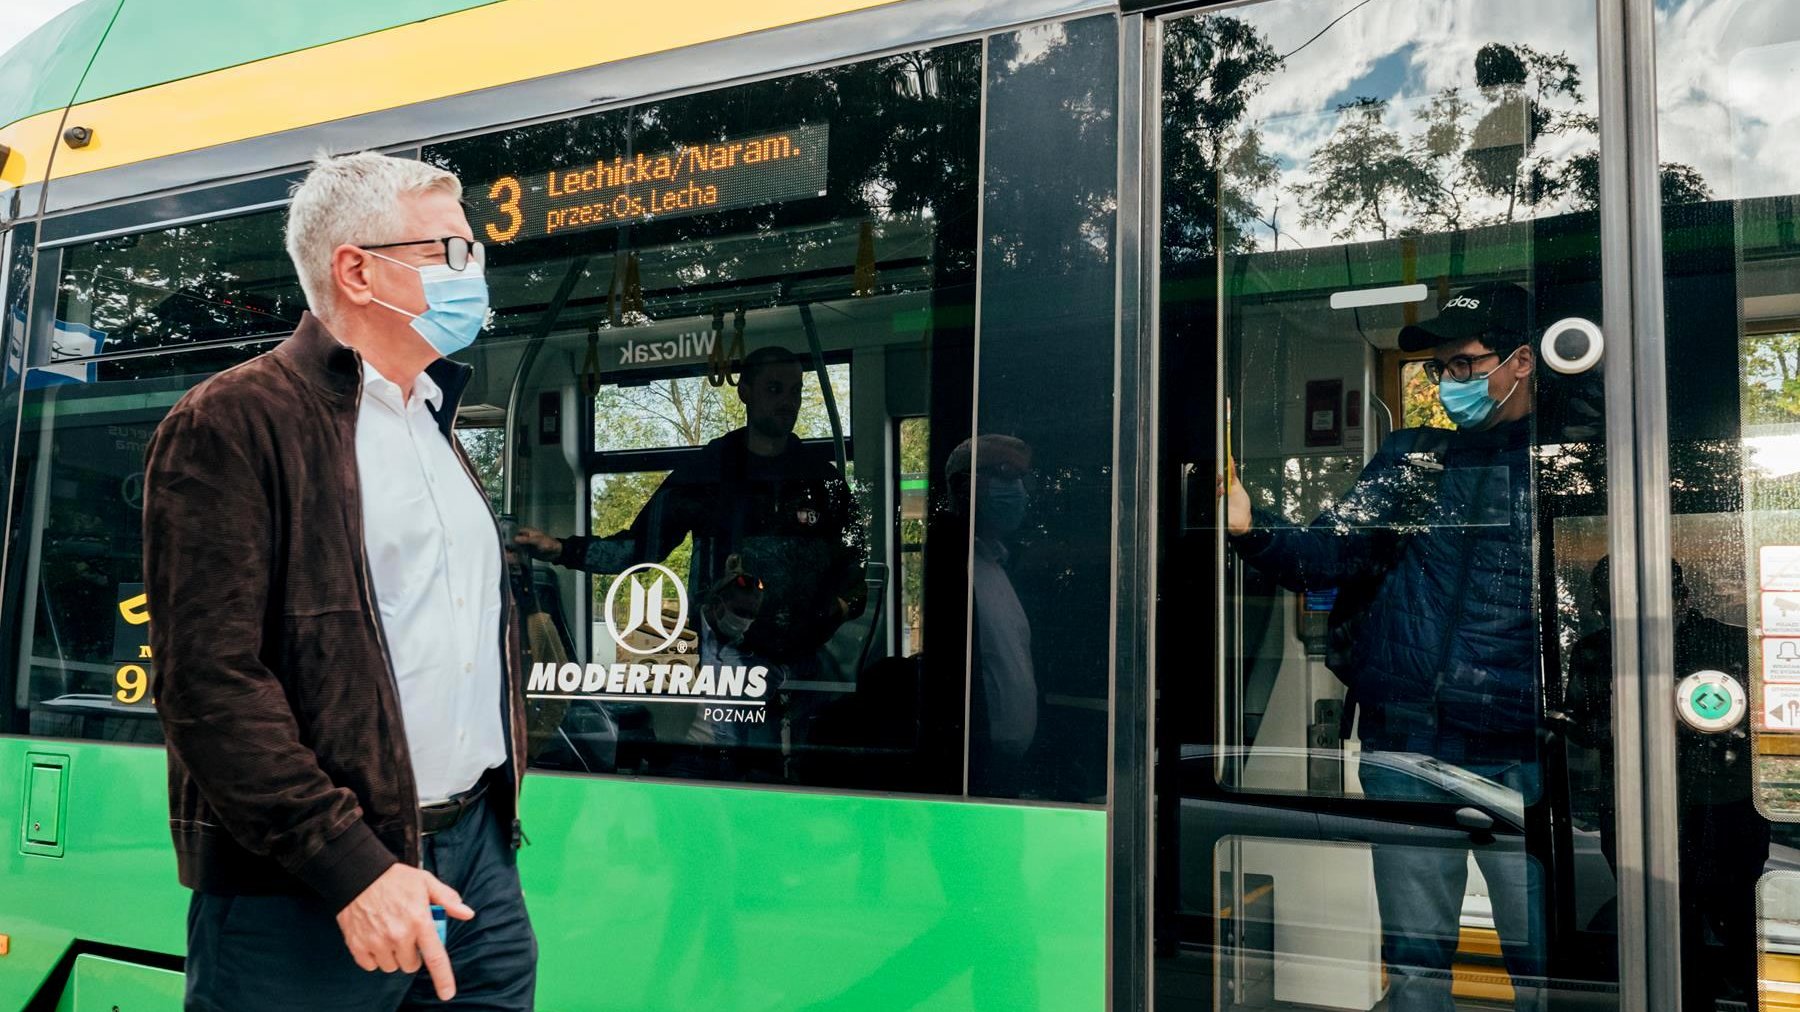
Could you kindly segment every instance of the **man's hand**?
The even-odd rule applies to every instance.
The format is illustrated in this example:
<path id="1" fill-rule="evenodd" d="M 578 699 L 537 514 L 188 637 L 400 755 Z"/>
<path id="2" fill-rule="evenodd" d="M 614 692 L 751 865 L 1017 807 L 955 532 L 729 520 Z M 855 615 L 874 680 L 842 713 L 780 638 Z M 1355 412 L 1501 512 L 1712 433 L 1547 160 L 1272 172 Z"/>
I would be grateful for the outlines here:
<path id="1" fill-rule="evenodd" d="M 406 864 L 394 864 L 336 916 L 347 946 L 357 964 L 366 971 L 417 973 L 422 961 L 430 973 L 440 1000 L 449 1001 L 456 993 L 450 961 L 433 923 L 430 906 L 442 905 L 449 917 L 467 921 L 475 912 L 461 901 L 459 894 L 426 871 Z"/>
<path id="2" fill-rule="evenodd" d="M 1227 460 L 1227 474 L 1220 479 L 1217 494 L 1224 498 L 1227 529 L 1231 535 L 1242 535 L 1250 530 L 1252 519 L 1251 501 L 1238 476 L 1234 461 Z"/>
<path id="3" fill-rule="evenodd" d="M 543 560 L 553 560 L 561 554 L 563 546 L 561 541 L 541 531 L 528 527 L 520 527 L 513 541 L 536 558 Z"/>

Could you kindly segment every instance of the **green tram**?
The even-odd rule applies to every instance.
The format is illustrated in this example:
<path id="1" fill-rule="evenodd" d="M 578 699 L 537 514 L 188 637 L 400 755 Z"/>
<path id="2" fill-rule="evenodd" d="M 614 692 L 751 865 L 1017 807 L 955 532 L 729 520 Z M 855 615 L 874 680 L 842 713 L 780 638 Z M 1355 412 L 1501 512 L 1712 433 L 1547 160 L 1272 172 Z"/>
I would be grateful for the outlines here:
<path id="1" fill-rule="evenodd" d="M 168 408 L 196 383 L 281 341 L 304 306 L 282 239 L 286 195 L 316 152 L 378 149 L 455 171 L 487 257 L 494 309 L 456 425 L 500 515 L 556 535 L 610 535 L 628 526 L 669 471 L 745 420 L 735 385 L 745 355 L 778 346 L 806 361 L 810 386 L 795 429 L 855 490 L 863 598 L 806 670 L 725 719 L 763 723 L 754 746 L 692 764 L 689 731 L 720 707 L 632 679 L 636 667 L 683 664 L 707 588 L 685 587 L 687 545 L 656 561 L 667 581 L 528 565 L 533 757 L 523 796 L 522 878 L 540 941 L 543 1009 L 795 1010 L 1800 1009 L 1800 449 L 1799 10 L 1785 0 L 1282 0 L 1223 3 L 1069 0 L 678 0 L 652 8 L 562 0 L 330 1 L 252 12 L 222 0 L 85 0 L 0 58 L 0 466 L 6 493 L 0 619 L 0 1009 L 178 1009 L 187 895 L 175 879 L 140 559 L 143 446 Z M 1337 586 L 1282 587 L 1227 538 L 1217 504 L 1227 460 L 1269 525 L 1303 524 L 1337 502 L 1396 430 L 1446 426 L 1427 352 L 1403 352 L 1398 335 L 1476 284 L 1517 284 L 1529 308 L 1528 465 L 1507 488 L 1524 512 L 1457 526 L 1509 531 L 1529 547 L 1526 691 L 1456 718 L 1521 727 L 1528 754 L 1503 773 L 1483 753 L 1377 750 L 1331 651 Z M 1376 869 L 1412 853 L 1444 912 L 1429 967 L 1393 959 L 1396 881 Z M 1028 493 L 1007 517 L 982 493 L 997 481 Z M 1449 727 L 1443 685 L 1410 701 Z M 1404 1004 L 1421 979 L 1435 1004 Z"/>

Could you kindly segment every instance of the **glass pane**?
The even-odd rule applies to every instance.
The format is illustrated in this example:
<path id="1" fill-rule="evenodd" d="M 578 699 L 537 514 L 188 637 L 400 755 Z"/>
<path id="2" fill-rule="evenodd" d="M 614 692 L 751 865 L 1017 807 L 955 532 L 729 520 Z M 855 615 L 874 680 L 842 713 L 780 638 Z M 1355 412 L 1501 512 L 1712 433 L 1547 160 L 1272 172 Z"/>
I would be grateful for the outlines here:
<path id="1" fill-rule="evenodd" d="M 481 427 L 458 427 L 455 431 L 462 448 L 476 472 L 495 512 L 503 512 L 504 466 L 504 427 L 485 426 Z"/>
<path id="2" fill-rule="evenodd" d="M 49 369 L 28 370 L 17 478 L 8 612 L 12 628 L 7 639 L 20 677 L 7 713 L 5 730 L 56 737 L 160 743 L 163 735 L 153 707 L 156 668 L 148 646 L 148 611 L 143 598 L 141 524 L 144 452 L 156 425 L 182 395 L 212 372 L 214 355 L 177 355 L 136 371 L 146 374 L 76 383 L 38 378 Z M 239 349 L 239 362 L 253 353 Z"/>
<path id="3" fill-rule="evenodd" d="M 1549 0 L 1502 6 L 1277 0 L 1168 21 L 1162 26 L 1161 471 L 1165 488 L 1157 667 L 1157 868 L 1158 1000 L 1192 1008 L 1531 1009 L 1580 999 L 1582 1008 L 1612 1005 L 1617 981 L 1609 785 L 1611 708 L 1609 639 L 1588 583 L 1607 543 L 1599 371 L 1552 371 L 1538 345 L 1554 320 L 1599 318 L 1597 60 L 1592 9 Z"/>
<path id="4" fill-rule="evenodd" d="M 744 403 L 731 386 L 711 384 L 704 375 L 663 377 L 631 385 L 603 386 L 594 403 L 596 451 L 631 451 L 700 446 L 746 424 Z M 804 386 L 793 434 L 803 440 L 833 439 L 830 409 L 816 375 L 809 373 L 803 377 Z M 843 419 L 853 418 L 848 363 L 827 365 L 836 407 Z M 846 438 L 850 436 L 849 426 L 840 421 Z"/>
<path id="5" fill-rule="evenodd" d="M 495 328 L 465 355 L 478 371 L 463 413 L 512 425 L 504 477 L 511 512 L 546 547 L 515 580 L 534 589 L 533 722 L 539 766 L 568 770 L 934 792 L 961 792 L 966 667 L 967 509 L 957 509 L 945 469 L 973 418 L 973 287 L 981 46 L 960 44 L 452 142 L 423 152 L 464 180 L 473 227 L 486 239 Z M 886 505 L 896 419 L 929 418 L 910 463 L 915 531 L 905 541 Z M 896 599 L 915 610 L 914 629 L 930 625 L 943 648 L 927 655 L 897 627 Z"/>
<path id="6" fill-rule="evenodd" d="M 1800 259 L 1792 222 L 1800 192 L 1800 174 L 1786 152 L 1797 115 L 1790 94 L 1800 82 L 1800 15 L 1791 4 L 1754 0 L 1728 3 L 1658 0 L 1659 129 L 1663 211 L 1669 432 L 1676 679 L 1710 671 L 1719 686 L 1748 700 L 1748 717 L 1735 707 L 1711 725 L 1695 721 L 1705 701 L 1683 682 L 1677 745 L 1677 812 L 1683 916 L 1680 944 L 1684 1008 L 1709 1010 L 1736 1002 L 1777 1009 L 1793 1001 L 1793 861 L 1800 834 L 1800 701 L 1799 683 L 1800 585 L 1787 574 L 1790 561 L 1800 561 L 1799 414 L 1795 410 Z"/>
<path id="7" fill-rule="evenodd" d="M 62 250 L 55 335 L 37 355 L 49 362 L 109 353 L 290 332 L 306 304 L 283 242 L 284 213 L 275 210 L 107 239 Z"/>
<path id="8" fill-rule="evenodd" d="M 900 504 L 898 541 L 900 562 L 896 582 L 901 589 L 901 655 L 911 656 L 923 651 L 925 643 L 923 602 L 927 496 L 930 483 L 926 460 L 929 447 L 929 418 L 917 417 L 899 420 L 898 459 L 900 482 L 897 498 Z"/>
<path id="9" fill-rule="evenodd" d="M 1112 591 L 1114 260 L 1118 22 L 1105 15 L 995 36 L 989 42 L 986 167 L 977 435 L 963 460 L 953 455 L 952 490 L 973 496 L 973 647 L 969 774 L 970 792 L 982 796 L 1102 802 L 1106 794 L 1110 641 L 1103 624 Z"/>

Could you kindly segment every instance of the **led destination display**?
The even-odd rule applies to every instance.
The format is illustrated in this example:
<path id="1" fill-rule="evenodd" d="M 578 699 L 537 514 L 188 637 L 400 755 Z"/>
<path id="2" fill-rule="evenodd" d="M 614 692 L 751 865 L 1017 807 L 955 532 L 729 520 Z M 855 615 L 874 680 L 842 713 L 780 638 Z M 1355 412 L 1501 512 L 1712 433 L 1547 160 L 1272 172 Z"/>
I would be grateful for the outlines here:
<path id="1" fill-rule="evenodd" d="M 589 163 L 505 175 L 465 193 L 477 237 L 491 243 L 506 243 L 587 228 L 624 225 L 648 220 L 825 195 L 829 124 L 819 123 L 768 133 L 679 146 L 665 151 L 602 154 Z"/>

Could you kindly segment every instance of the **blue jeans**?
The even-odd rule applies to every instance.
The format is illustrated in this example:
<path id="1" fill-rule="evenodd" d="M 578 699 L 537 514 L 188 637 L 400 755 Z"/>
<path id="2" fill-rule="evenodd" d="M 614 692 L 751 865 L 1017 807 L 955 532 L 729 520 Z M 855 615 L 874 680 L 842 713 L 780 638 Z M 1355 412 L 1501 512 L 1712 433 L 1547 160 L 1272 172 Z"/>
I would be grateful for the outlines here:
<path id="1" fill-rule="evenodd" d="M 451 829 L 424 838 L 425 867 L 450 886 L 477 912 L 473 921 L 448 921 L 447 943 L 458 988 L 450 1004 L 438 1001 L 428 971 L 387 973 L 360 969 L 349 954 L 333 910 L 313 895 L 226 895 L 195 892 L 189 904 L 186 1009 L 190 1012 L 325 1012 L 441 1008 L 513 1012 L 533 1008 L 537 944 L 523 902 L 509 829 L 498 824 L 484 798 Z"/>
<path id="2" fill-rule="evenodd" d="M 1382 955 L 1390 973 L 1389 1012 L 1453 1012 L 1452 968 L 1460 934 L 1460 922 L 1471 850 L 1486 882 L 1503 957 L 1515 991 L 1514 1008 L 1520 1012 L 1535 1012 L 1544 1008 L 1545 937 L 1543 869 L 1525 851 L 1523 839 L 1503 835 L 1480 847 L 1379 844 L 1372 851 L 1374 879 L 1383 932 Z M 1365 763 L 1358 769 L 1366 795 L 1377 798 L 1452 803 L 1445 794 L 1405 774 Z M 1471 764 L 1463 768 L 1521 792 L 1526 799 L 1536 799 L 1539 773 L 1534 763 Z"/>

